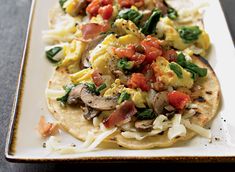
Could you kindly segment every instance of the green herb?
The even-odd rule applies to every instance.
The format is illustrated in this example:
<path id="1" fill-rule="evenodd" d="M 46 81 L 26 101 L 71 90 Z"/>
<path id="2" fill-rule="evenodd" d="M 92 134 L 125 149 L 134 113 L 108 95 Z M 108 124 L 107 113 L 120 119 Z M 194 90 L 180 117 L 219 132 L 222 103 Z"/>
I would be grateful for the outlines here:
<path id="1" fill-rule="evenodd" d="M 156 117 L 155 114 L 154 114 L 152 109 L 146 109 L 142 111 L 137 113 L 137 119 L 142 120 L 154 119 Z"/>
<path id="2" fill-rule="evenodd" d="M 199 38 L 199 36 L 202 32 L 198 26 L 183 26 L 177 29 L 177 30 L 180 36 L 184 41 L 186 43 L 191 43 Z"/>
<path id="3" fill-rule="evenodd" d="M 63 87 L 63 88 L 65 91 L 65 95 L 61 97 L 56 99 L 56 100 L 62 102 L 60 103 L 66 104 L 68 99 L 69 94 L 71 91 L 75 86 L 74 84 L 70 84 Z"/>
<path id="4" fill-rule="evenodd" d="M 177 59 L 177 61 L 176 61 L 179 65 L 183 67 L 183 68 L 186 67 L 187 63 L 185 56 L 183 53 L 179 53 L 181 54 L 178 54 Z"/>
<path id="5" fill-rule="evenodd" d="M 134 62 L 130 61 L 129 61 L 125 58 L 123 58 L 119 60 L 117 64 L 117 67 L 120 69 L 125 70 L 129 70 L 133 68 L 134 64 Z"/>
<path id="6" fill-rule="evenodd" d="M 175 20 L 178 16 L 178 15 L 177 11 L 173 8 L 168 8 L 167 13 L 169 18 L 173 20 Z"/>
<path id="7" fill-rule="evenodd" d="M 177 58 L 177 61 L 176 62 L 181 66 L 191 73 L 193 79 L 196 79 L 197 76 L 201 77 L 205 77 L 207 74 L 207 69 L 205 68 L 201 68 L 195 64 L 191 63 L 192 62 L 187 61 L 183 53 L 180 53 Z"/>
<path id="8" fill-rule="evenodd" d="M 94 83 L 86 83 L 85 86 L 87 87 L 88 91 L 90 91 L 92 93 L 96 94 L 96 87 Z"/>
<path id="9" fill-rule="evenodd" d="M 100 92 L 107 87 L 105 83 L 104 83 L 97 88 L 96 88 L 95 84 L 91 83 L 87 83 L 85 84 L 88 90 L 92 93 L 98 95 L 100 95 Z"/>
<path id="10" fill-rule="evenodd" d="M 105 83 L 103 83 L 103 84 L 99 86 L 96 90 L 96 94 L 100 94 L 101 91 L 107 87 Z"/>
<path id="11" fill-rule="evenodd" d="M 140 21 L 143 16 L 143 14 L 139 13 L 139 11 L 132 9 L 126 9 L 128 10 L 124 9 L 126 10 L 122 10 L 118 13 L 118 17 L 116 18 L 122 18 L 126 20 L 130 20 L 136 24 L 138 26 Z"/>
<path id="12" fill-rule="evenodd" d="M 130 94 L 129 94 L 125 91 L 123 91 L 119 97 L 118 100 L 118 104 L 121 104 L 123 101 L 131 99 L 130 98 Z"/>
<path id="13" fill-rule="evenodd" d="M 186 68 L 190 71 L 193 71 L 195 73 L 200 77 L 205 77 L 207 74 L 207 69 L 205 68 L 201 68 L 199 67 L 195 64 L 189 62 L 188 61 L 187 66 Z"/>
<path id="14" fill-rule="evenodd" d="M 55 55 L 59 53 L 62 49 L 62 47 L 55 47 L 53 48 L 49 49 L 51 50 L 46 51 L 46 56 L 48 59 L 49 60 L 53 63 L 57 63 L 59 60 L 54 59 Z"/>
<path id="15" fill-rule="evenodd" d="M 63 7 L 65 3 L 67 0 L 59 0 L 59 3 L 62 9 L 65 10 L 65 8 Z"/>
<path id="16" fill-rule="evenodd" d="M 162 13 L 161 12 L 159 9 L 154 9 L 152 12 L 151 16 L 150 17 L 146 22 L 141 30 L 141 32 L 145 34 L 145 35 L 149 35 L 155 33 L 156 31 L 156 26 L 158 22 L 160 19 Z"/>
<path id="17" fill-rule="evenodd" d="M 170 63 L 169 65 L 171 70 L 173 70 L 175 74 L 176 74 L 178 78 L 183 78 L 182 71 L 182 70 L 179 65 L 174 63 Z"/>

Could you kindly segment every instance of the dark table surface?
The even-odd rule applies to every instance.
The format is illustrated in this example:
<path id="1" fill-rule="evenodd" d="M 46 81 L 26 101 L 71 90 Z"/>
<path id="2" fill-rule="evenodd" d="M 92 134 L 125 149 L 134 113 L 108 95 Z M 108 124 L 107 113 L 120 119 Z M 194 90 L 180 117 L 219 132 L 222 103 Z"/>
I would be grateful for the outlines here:
<path id="1" fill-rule="evenodd" d="M 14 98 L 14 94 L 16 89 L 17 79 L 20 68 L 21 57 L 23 49 L 25 38 L 28 19 L 30 8 L 31 0 L 0 0 L 0 66 L 0 93 L 1 97 L 0 102 L 0 136 L 1 140 L 0 144 L 0 172 L 3 171 L 5 172 L 10 171 L 48 171 L 59 170 L 63 169 L 67 171 L 68 165 L 64 164 L 37 164 L 15 163 L 11 163 L 6 161 L 4 156 L 5 140 L 13 102 Z M 221 0 L 225 15 L 233 38 L 235 38 L 235 0 Z M 101 168 L 105 168 L 100 164 L 78 164 L 82 167 L 87 168 L 97 166 Z M 115 164 L 105 164 L 106 168 L 110 168 L 115 165 Z M 144 167 L 141 165 L 135 164 L 135 167 Z M 121 165 L 116 163 L 116 166 Z M 69 166 L 71 167 L 71 163 Z"/>

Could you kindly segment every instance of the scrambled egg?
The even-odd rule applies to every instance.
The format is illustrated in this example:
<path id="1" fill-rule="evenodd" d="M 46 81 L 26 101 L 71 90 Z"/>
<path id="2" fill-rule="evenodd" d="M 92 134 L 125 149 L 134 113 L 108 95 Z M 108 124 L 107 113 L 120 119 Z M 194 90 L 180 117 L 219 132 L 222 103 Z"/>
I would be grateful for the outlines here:
<path id="1" fill-rule="evenodd" d="M 92 80 L 91 74 L 93 73 L 93 69 L 89 68 L 85 69 L 84 69 L 76 73 L 70 75 L 70 77 L 71 81 L 75 84 L 87 82 L 91 82 Z"/>
<path id="2" fill-rule="evenodd" d="M 182 68 L 181 66 L 176 63 L 173 62 L 174 64 L 179 66 L 181 68 L 182 72 L 182 78 L 178 78 L 176 74 L 170 69 L 169 64 L 170 64 L 165 58 L 161 57 L 158 57 L 154 65 L 154 70 L 159 76 L 159 80 L 165 84 L 166 86 L 181 87 L 191 88 L 193 85 L 194 81 L 191 77 L 191 73 Z"/>
<path id="3" fill-rule="evenodd" d="M 117 28 L 119 32 L 128 34 L 132 34 L 136 36 L 140 39 L 143 39 L 144 37 L 144 36 L 140 31 L 138 28 L 132 21 L 128 20 L 121 19 L 117 19 L 114 24 Z"/>
<path id="4" fill-rule="evenodd" d="M 162 17 L 157 27 L 160 36 L 165 35 L 165 40 L 171 44 L 172 44 L 173 47 L 179 50 L 183 50 L 187 48 L 190 48 L 193 44 L 199 49 L 201 49 L 200 54 L 200 55 L 204 56 L 206 55 L 206 51 L 210 46 L 210 42 L 209 35 L 201 28 L 200 28 L 202 32 L 199 37 L 194 43 L 189 44 L 183 43 L 185 42 L 181 39 L 179 34 L 175 28 L 176 27 L 173 21 L 171 20 L 167 17 L 163 18 Z M 191 50 L 194 51 L 194 49 Z M 195 51 L 194 53 L 196 53 Z"/>
<path id="5" fill-rule="evenodd" d="M 85 50 L 86 44 L 80 41 L 74 40 L 69 44 L 70 45 L 66 47 L 66 46 L 64 47 L 65 57 L 62 62 L 61 65 L 62 66 L 66 66 L 70 65 L 75 62 L 80 61 L 81 58 L 83 53 Z"/>
<path id="6" fill-rule="evenodd" d="M 116 79 L 115 81 L 116 82 L 111 85 L 111 89 L 110 87 L 104 94 L 104 96 L 115 96 L 120 93 L 124 91 L 125 91 L 129 94 L 131 95 L 131 99 L 138 108 L 145 108 L 147 103 L 146 101 L 147 93 L 140 90 L 141 89 L 135 89 L 127 88 L 126 89 L 124 85 L 121 85 L 120 79 Z"/>
<path id="7" fill-rule="evenodd" d="M 136 36 L 132 34 L 127 34 L 127 35 L 119 37 L 118 40 L 119 43 L 125 46 L 131 44 L 136 44 L 140 43 L 141 40 Z"/>
<path id="8" fill-rule="evenodd" d="M 109 61 L 111 57 L 109 51 L 112 45 L 113 44 L 117 42 L 117 39 L 113 34 L 109 34 L 103 41 L 103 42 L 97 45 L 94 50 L 91 51 L 90 56 L 90 60 L 89 60 L 91 64 L 94 69 L 99 69 L 99 73 L 100 72 L 103 74 L 110 74 L 109 68 L 108 65 Z"/>

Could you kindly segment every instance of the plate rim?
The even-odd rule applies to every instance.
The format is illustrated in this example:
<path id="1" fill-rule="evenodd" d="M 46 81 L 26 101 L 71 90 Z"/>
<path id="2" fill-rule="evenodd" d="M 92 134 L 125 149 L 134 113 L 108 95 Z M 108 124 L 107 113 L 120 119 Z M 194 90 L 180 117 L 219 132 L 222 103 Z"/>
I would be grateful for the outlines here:
<path id="1" fill-rule="evenodd" d="M 14 155 L 14 143 L 16 140 L 16 135 L 18 124 L 18 120 L 20 115 L 19 110 L 21 109 L 22 103 L 21 99 L 24 93 L 25 75 L 27 63 L 28 55 L 28 50 L 30 46 L 33 18 L 34 20 L 34 15 L 36 4 L 36 0 L 31 0 L 31 4 L 26 35 L 25 40 L 24 49 L 22 55 L 20 70 L 18 77 L 17 86 L 16 90 L 10 118 L 6 140 L 5 149 L 5 159 L 10 162 L 37 162 L 41 163 L 46 162 L 88 162 L 92 161 L 93 162 L 111 162 L 116 161 L 114 162 L 125 161 L 154 161 L 160 161 L 195 162 L 235 162 L 235 156 L 156 156 L 150 157 L 142 156 L 144 157 L 132 156 L 114 156 L 116 157 L 108 156 L 104 156 L 90 157 L 88 156 L 71 158 L 67 159 L 68 158 L 38 158 L 16 157 Z M 223 12 L 223 16 L 227 25 L 227 21 L 225 17 L 224 10 L 222 7 L 221 0 L 219 0 L 220 5 Z M 231 31 L 229 30 L 230 38 L 231 36 Z"/>

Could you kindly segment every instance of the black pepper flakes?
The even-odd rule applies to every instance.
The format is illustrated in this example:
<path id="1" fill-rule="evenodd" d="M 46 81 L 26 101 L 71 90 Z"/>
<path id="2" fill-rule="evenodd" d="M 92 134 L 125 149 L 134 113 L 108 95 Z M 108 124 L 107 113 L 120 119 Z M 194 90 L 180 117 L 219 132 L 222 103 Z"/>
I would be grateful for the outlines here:
<path id="1" fill-rule="evenodd" d="M 46 148 L 46 144 L 45 141 L 42 145 L 43 148 Z"/>

